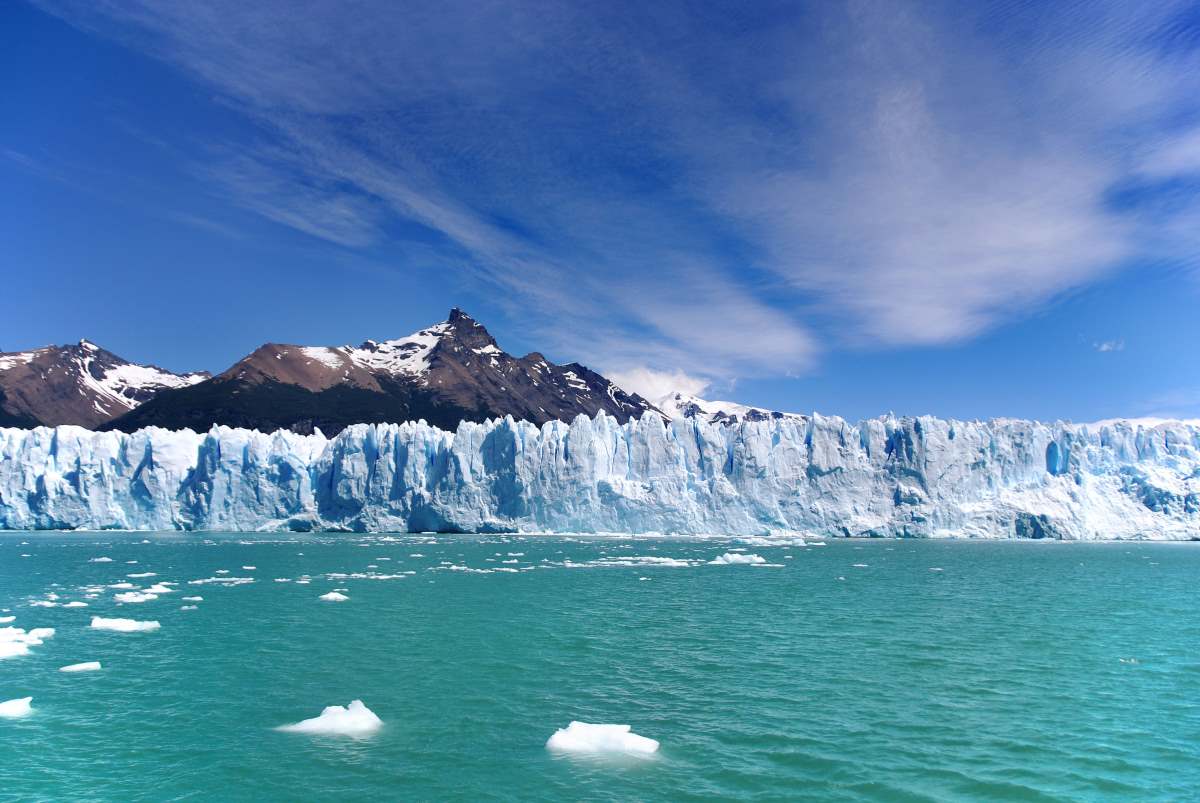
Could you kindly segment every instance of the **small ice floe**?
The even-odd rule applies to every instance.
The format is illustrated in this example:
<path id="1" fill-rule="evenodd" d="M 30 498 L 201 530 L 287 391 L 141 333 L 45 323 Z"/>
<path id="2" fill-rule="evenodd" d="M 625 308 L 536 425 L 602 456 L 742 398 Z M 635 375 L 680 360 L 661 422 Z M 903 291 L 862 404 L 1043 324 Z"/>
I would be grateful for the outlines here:
<path id="1" fill-rule="evenodd" d="M 125 563 L 128 565 L 133 565 L 138 564 L 138 560 L 127 560 Z"/>
<path id="2" fill-rule="evenodd" d="M 0 629 L 0 659 L 24 656 L 30 653 L 29 647 L 42 645 L 45 639 L 53 637 L 55 633 L 55 628 L 34 628 L 28 631 L 22 628 L 4 627 Z"/>
<path id="3" fill-rule="evenodd" d="M 144 603 L 158 599 L 158 595 L 139 591 L 130 591 L 118 593 L 114 595 L 114 600 L 120 603 L 135 604 Z"/>
<path id="4" fill-rule="evenodd" d="M 89 563 L 109 563 L 113 562 L 113 558 L 105 556 L 101 556 L 89 559 Z"/>
<path id="5" fill-rule="evenodd" d="M 181 598 L 182 601 L 187 602 L 196 602 L 203 601 L 203 596 L 187 596 Z"/>
<path id="6" fill-rule="evenodd" d="M 251 584 L 255 582 L 254 578 L 250 577 L 235 577 L 223 576 L 217 577 L 205 578 L 187 581 L 189 585 L 201 585 L 216 584 L 228 587 L 240 585 Z"/>
<path id="7" fill-rule="evenodd" d="M 0 616 L 0 624 L 6 624 L 10 623 L 15 620 L 15 615 L 10 615 L 8 616 Z"/>
<path id="8" fill-rule="evenodd" d="M 137 587 L 135 584 L 128 582 L 120 582 L 106 586 L 111 589 L 134 589 Z"/>
<path id="9" fill-rule="evenodd" d="M 32 607 L 38 607 L 49 608 L 58 607 L 59 603 L 51 600 L 33 600 L 28 604 Z"/>
<path id="10" fill-rule="evenodd" d="M 248 571 L 252 571 L 256 570 L 256 566 L 249 565 L 245 565 L 241 567 L 242 569 Z"/>
<path id="11" fill-rule="evenodd" d="M 97 661 L 83 662 L 60 667 L 59 671 L 69 673 L 85 672 L 98 671 L 102 669 L 101 663 Z"/>
<path id="12" fill-rule="evenodd" d="M 93 616 L 90 627 L 93 629 L 120 632 L 145 632 L 158 630 L 161 624 L 157 621 L 141 621 L 125 618 L 108 618 Z"/>
<path id="13" fill-rule="evenodd" d="M 321 600 L 331 602 L 341 602 L 349 600 L 349 597 L 337 591 L 332 591 L 318 597 Z"/>
<path id="14" fill-rule="evenodd" d="M 220 575 L 228 575 L 230 572 L 230 570 L 224 569 L 219 569 L 221 570 L 216 570 L 215 574 Z"/>
<path id="15" fill-rule="evenodd" d="M 195 605 L 184 605 L 180 607 L 180 611 L 189 611 L 196 610 L 199 608 Z"/>
<path id="16" fill-rule="evenodd" d="M 0 717 L 11 718 L 19 718 L 27 716 L 32 713 L 31 701 L 33 697 L 24 697 L 0 702 Z"/>
<path id="17" fill-rule="evenodd" d="M 279 583 L 284 583 L 291 582 L 291 578 L 274 578 L 274 582 Z"/>
<path id="18" fill-rule="evenodd" d="M 600 753 L 638 755 L 650 755 L 658 751 L 660 745 L 658 741 L 631 732 L 631 726 L 616 724 L 595 724 L 573 721 L 566 728 L 557 730 L 549 739 L 546 744 L 547 749 L 558 752 L 599 754 Z"/>
<path id="19" fill-rule="evenodd" d="M 930 566 L 929 571 L 934 572 L 944 572 L 943 568 L 939 567 L 931 567 Z"/>
<path id="20" fill-rule="evenodd" d="M 156 573 L 152 572 L 141 572 L 139 573 L 132 573 L 125 575 L 131 579 L 136 579 L 147 578 L 156 576 Z"/>
<path id="21" fill-rule="evenodd" d="M 731 551 L 719 556 L 708 563 L 711 565 L 747 565 L 766 564 L 767 560 L 756 554 L 743 554 Z"/>
<path id="22" fill-rule="evenodd" d="M 865 568 L 869 567 L 869 565 L 864 563 L 856 563 L 851 565 L 854 568 Z"/>
<path id="23" fill-rule="evenodd" d="M 88 603 L 77 600 L 68 602 L 63 605 L 64 608 L 75 608 L 88 607 Z"/>
<path id="24" fill-rule="evenodd" d="M 1123 664 L 1127 664 L 1136 665 L 1140 663 L 1138 659 L 1130 657 L 1131 658 L 1120 658 L 1119 661 Z"/>
<path id="25" fill-rule="evenodd" d="M 366 736 L 378 730 L 384 723 L 360 700 L 354 700 L 347 706 L 327 706 L 319 716 L 291 724 L 279 726 L 276 730 L 286 732 L 349 736 Z"/>

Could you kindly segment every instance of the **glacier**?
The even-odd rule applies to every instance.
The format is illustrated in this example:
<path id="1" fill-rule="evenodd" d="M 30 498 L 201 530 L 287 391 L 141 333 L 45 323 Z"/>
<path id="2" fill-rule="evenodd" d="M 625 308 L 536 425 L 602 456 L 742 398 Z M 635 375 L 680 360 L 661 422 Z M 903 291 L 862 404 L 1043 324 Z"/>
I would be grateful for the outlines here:
<path id="1" fill-rule="evenodd" d="M 725 424 L 685 418 L 665 422 L 653 413 L 623 424 L 602 414 L 538 426 L 509 418 L 461 423 L 453 433 L 420 422 L 351 426 L 334 437 L 216 427 L 205 433 L 148 428 L 132 433 L 90 431 L 79 427 L 0 428 L 0 528 L 11 530 L 80 529 L 247 531 L 660 533 L 669 534 L 1193 540 L 1200 539 L 1200 426 L 1189 422 L 1075 424 L 1003 419 L 981 422 L 887 416 L 854 423 L 818 414 Z"/>

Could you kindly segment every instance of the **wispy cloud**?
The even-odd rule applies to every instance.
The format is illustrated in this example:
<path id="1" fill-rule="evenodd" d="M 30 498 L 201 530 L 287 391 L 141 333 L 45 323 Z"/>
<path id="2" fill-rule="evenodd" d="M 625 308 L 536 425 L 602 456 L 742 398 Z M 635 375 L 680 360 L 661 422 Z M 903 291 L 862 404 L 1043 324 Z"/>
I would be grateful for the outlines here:
<path id="1" fill-rule="evenodd" d="M 1109 340 L 1093 343 L 1094 350 L 1103 353 L 1119 352 L 1124 350 L 1126 342 L 1122 339 Z"/>
<path id="2" fill-rule="evenodd" d="M 1160 181 L 1196 171 L 1200 156 L 1186 113 L 1200 94 L 1200 73 L 1193 51 L 1168 46 L 1184 3 L 986 3 L 969 12 L 959 4 L 874 2 L 816 5 L 799 14 L 755 5 L 715 19 L 667 2 L 650 8 L 474 2 L 381 4 L 191 3 L 37 0 L 39 5 L 81 27 L 153 54 L 210 86 L 257 125 L 259 141 L 218 144 L 200 171 L 240 205 L 276 222 L 350 249 L 386 247 L 398 220 L 424 231 L 423 245 L 469 280 L 489 287 L 533 328 L 600 366 L 692 384 L 750 374 L 803 372 L 829 341 L 882 347 L 944 343 L 966 338 L 1114 271 L 1148 247 L 1172 256 L 1195 214 L 1177 216 L 1170 225 L 1109 204 L 1112 187 L 1132 177 Z"/>

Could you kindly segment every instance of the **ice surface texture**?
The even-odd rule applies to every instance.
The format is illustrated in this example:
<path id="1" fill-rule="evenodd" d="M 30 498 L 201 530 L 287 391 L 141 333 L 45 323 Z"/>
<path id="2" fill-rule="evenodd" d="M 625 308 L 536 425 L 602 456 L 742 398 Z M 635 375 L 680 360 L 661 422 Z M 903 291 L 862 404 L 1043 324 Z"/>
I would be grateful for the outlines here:
<path id="1" fill-rule="evenodd" d="M 649 532 L 689 534 L 764 535 L 784 531 L 815 535 L 1098 539 L 1136 538 L 1185 539 L 1200 537 L 1200 427 L 1184 423 L 1079 425 L 1011 420 L 964 422 L 931 418 L 876 418 L 853 424 L 837 417 L 796 417 L 725 425 L 684 418 L 665 424 L 654 414 L 622 425 L 604 414 L 537 426 L 508 419 L 462 424 L 452 433 L 420 423 L 351 426 L 334 438 L 215 427 L 206 434 L 150 428 L 131 434 L 76 428 L 0 429 L 0 529 L 256 530 Z"/>

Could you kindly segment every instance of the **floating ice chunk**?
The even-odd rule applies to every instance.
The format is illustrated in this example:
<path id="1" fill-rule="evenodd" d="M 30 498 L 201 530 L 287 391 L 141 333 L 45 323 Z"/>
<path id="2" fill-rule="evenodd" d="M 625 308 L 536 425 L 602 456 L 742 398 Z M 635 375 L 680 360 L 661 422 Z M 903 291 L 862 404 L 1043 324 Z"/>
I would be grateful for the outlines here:
<path id="1" fill-rule="evenodd" d="M 766 560 L 757 554 L 742 554 L 735 552 L 727 552 L 708 562 L 711 565 L 743 565 L 766 564 Z"/>
<path id="2" fill-rule="evenodd" d="M 934 572 L 944 572 L 943 568 L 939 567 L 930 567 L 929 571 Z"/>
<path id="3" fill-rule="evenodd" d="M 140 632 L 153 631 L 160 628 L 160 623 L 156 621 L 139 621 L 126 618 L 106 618 L 93 616 L 90 627 L 94 629 L 121 632 Z"/>
<path id="4" fill-rule="evenodd" d="M 33 600 L 28 604 L 33 607 L 40 607 L 49 608 L 58 607 L 59 603 L 48 600 Z"/>
<path id="5" fill-rule="evenodd" d="M 323 601 L 336 602 L 340 602 L 349 600 L 349 597 L 336 591 L 332 591 L 318 597 Z"/>
<path id="6" fill-rule="evenodd" d="M 196 610 L 199 608 L 195 605 L 184 605 L 179 608 L 183 611 L 189 611 Z"/>
<path id="7" fill-rule="evenodd" d="M 187 596 L 181 598 L 182 601 L 187 602 L 196 602 L 203 601 L 203 596 Z"/>
<path id="8" fill-rule="evenodd" d="M 13 718 L 18 718 L 28 716 L 32 711 L 31 703 L 32 697 L 26 697 L 9 700 L 4 702 L 0 702 L 0 717 Z"/>
<path id="9" fill-rule="evenodd" d="M 142 603 L 158 599 L 157 594 L 146 593 L 138 591 L 121 592 L 114 595 L 114 600 L 121 603 L 126 603 L 133 604 Z"/>
<path id="10" fill-rule="evenodd" d="M 243 565 L 241 568 L 248 571 L 252 571 L 256 570 L 256 566 L 250 565 Z"/>
<path id="11" fill-rule="evenodd" d="M 593 724 L 576 721 L 572 721 L 567 728 L 557 730 L 546 743 L 547 749 L 560 752 L 583 753 L 619 753 L 637 755 L 649 755 L 655 753 L 660 746 L 658 741 L 632 733 L 630 725 L 608 724 Z"/>
<path id="12" fill-rule="evenodd" d="M 70 673 L 95 671 L 99 671 L 102 667 L 100 662 L 95 661 L 74 664 L 61 667 L 59 671 Z"/>
<path id="13" fill-rule="evenodd" d="M 127 577 L 132 579 L 147 578 L 156 576 L 156 573 L 152 572 L 142 572 L 140 573 L 133 573 L 127 574 Z"/>
<path id="14" fill-rule="evenodd" d="M 75 601 L 71 601 L 64 604 L 63 607 L 68 608 L 75 608 L 88 607 L 88 603 L 76 600 Z"/>
<path id="15" fill-rule="evenodd" d="M 0 629 L 0 659 L 24 656 L 29 654 L 29 647 L 42 645 L 44 640 L 53 637 L 55 630 L 51 628 L 35 628 L 27 631 L 22 628 L 4 627 Z"/>
<path id="16" fill-rule="evenodd" d="M 121 582 L 117 583 L 111 584 L 107 587 L 113 589 L 132 589 L 136 588 L 135 584 L 128 582 Z"/>
<path id="17" fill-rule="evenodd" d="M 360 700 L 354 700 L 347 706 L 327 706 L 319 716 L 292 724 L 280 726 L 275 730 L 288 732 L 354 736 L 365 736 L 379 729 L 384 723 Z"/>
<path id="18" fill-rule="evenodd" d="M 11 615 L 5 616 L 0 617 L 0 624 L 5 624 L 10 623 L 15 620 L 15 615 Z"/>
<path id="19" fill-rule="evenodd" d="M 215 574 L 222 575 L 226 575 L 230 573 L 230 570 L 224 569 L 220 569 L 222 570 L 216 570 Z"/>
<path id="20" fill-rule="evenodd" d="M 101 556 L 99 557 L 92 558 L 88 561 L 91 563 L 109 563 L 113 562 L 113 558 L 105 556 Z"/>
<path id="21" fill-rule="evenodd" d="M 854 568 L 867 568 L 869 564 L 861 563 L 856 563 L 851 565 Z"/>
<path id="22" fill-rule="evenodd" d="M 254 578 L 246 577 L 216 577 L 192 580 L 188 581 L 188 585 L 196 585 L 217 584 L 229 587 L 238 585 L 251 584 L 255 582 Z"/>

